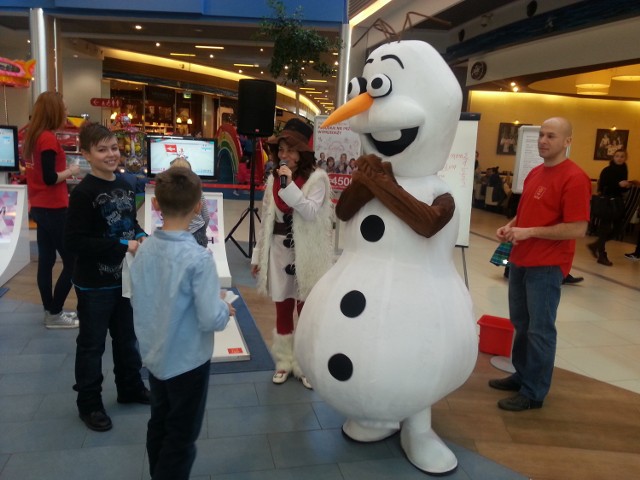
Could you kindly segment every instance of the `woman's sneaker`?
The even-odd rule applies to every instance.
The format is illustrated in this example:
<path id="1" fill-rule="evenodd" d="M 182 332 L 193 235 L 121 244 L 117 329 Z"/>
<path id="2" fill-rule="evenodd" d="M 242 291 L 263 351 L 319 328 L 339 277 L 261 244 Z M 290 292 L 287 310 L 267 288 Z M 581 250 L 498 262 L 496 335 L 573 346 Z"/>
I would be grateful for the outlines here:
<path id="1" fill-rule="evenodd" d="M 628 260 L 636 261 L 640 260 L 640 254 L 636 254 L 635 252 L 631 253 L 628 253 L 624 254 L 625 258 L 630 259 Z"/>
<path id="2" fill-rule="evenodd" d="M 76 312 L 66 312 L 62 311 L 57 314 L 52 314 L 45 310 L 44 317 L 44 324 L 47 329 L 65 329 L 78 328 L 79 322 Z"/>

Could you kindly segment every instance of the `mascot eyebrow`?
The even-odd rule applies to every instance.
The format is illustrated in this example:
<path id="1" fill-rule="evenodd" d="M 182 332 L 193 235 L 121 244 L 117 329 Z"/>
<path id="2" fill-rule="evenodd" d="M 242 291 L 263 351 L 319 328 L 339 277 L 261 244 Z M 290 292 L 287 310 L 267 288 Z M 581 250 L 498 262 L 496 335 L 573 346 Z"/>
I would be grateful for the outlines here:
<path id="1" fill-rule="evenodd" d="M 401 60 L 395 55 L 383 55 L 380 60 L 385 60 L 389 59 L 396 60 L 403 70 L 404 66 Z M 365 62 L 366 64 L 373 63 L 374 59 L 370 58 Z"/>

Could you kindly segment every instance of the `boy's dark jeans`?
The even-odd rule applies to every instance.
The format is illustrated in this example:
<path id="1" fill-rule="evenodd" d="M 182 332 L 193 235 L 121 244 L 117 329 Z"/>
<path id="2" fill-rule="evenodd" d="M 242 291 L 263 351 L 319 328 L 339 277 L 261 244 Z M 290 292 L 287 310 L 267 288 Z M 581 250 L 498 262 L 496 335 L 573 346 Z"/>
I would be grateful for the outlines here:
<path id="1" fill-rule="evenodd" d="M 76 349 L 75 370 L 76 384 L 73 388 L 78 392 L 77 405 L 80 413 L 86 414 L 103 409 L 101 394 L 103 377 L 102 372 L 102 359 L 105 349 L 105 343 L 108 330 L 111 335 L 114 367 L 115 381 L 119 396 L 137 395 L 145 388 L 140 375 L 141 361 L 133 324 L 133 314 L 129 299 L 122 297 L 122 288 L 96 289 L 84 290 L 76 287 L 78 302 L 77 310 L 80 323 Z"/>
<path id="2" fill-rule="evenodd" d="M 191 468 L 196 456 L 196 448 L 195 443 L 199 435 L 204 415 L 210 374 L 210 362 L 208 361 L 199 367 L 167 380 L 159 380 L 150 373 L 149 378 L 151 393 L 151 417 L 148 423 L 147 444 L 151 476 L 153 480 L 188 480 Z"/>

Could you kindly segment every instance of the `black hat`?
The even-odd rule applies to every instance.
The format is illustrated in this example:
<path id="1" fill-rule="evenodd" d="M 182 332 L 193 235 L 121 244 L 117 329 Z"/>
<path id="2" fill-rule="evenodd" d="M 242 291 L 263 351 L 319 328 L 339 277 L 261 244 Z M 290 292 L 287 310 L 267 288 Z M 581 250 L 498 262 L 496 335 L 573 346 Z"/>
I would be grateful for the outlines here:
<path id="1" fill-rule="evenodd" d="M 269 137 L 266 142 L 271 145 L 277 145 L 283 138 L 288 145 L 300 151 L 314 151 L 310 145 L 310 141 L 313 134 L 313 128 L 305 122 L 296 118 L 288 120 L 281 132 L 276 136 Z"/>

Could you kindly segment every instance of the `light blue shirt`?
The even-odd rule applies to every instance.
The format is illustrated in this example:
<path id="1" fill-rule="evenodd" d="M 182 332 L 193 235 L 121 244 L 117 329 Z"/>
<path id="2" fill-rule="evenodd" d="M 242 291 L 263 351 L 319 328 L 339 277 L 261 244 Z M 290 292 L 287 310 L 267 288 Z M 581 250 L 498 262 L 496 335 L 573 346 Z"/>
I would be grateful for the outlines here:
<path id="1" fill-rule="evenodd" d="M 160 380 L 165 380 L 192 370 L 210 360 L 213 352 L 214 332 L 224 330 L 229 320 L 229 307 L 220 297 L 220 285 L 215 263 L 211 252 L 201 247 L 188 231 L 168 231 L 156 230 L 153 235 L 145 240 L 138 249 L 130 268 L 134 325 L 143 362 L 152 374 Z"/>

